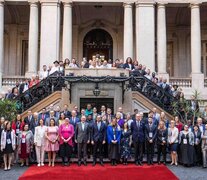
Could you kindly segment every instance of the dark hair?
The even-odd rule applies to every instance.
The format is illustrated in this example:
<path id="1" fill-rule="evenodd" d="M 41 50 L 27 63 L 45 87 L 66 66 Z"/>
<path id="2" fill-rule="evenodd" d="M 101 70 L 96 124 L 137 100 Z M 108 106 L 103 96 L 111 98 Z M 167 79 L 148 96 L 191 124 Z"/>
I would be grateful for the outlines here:
<path id="1" fill-rule="evenodd" d="M 56 119 L 52 118 L 50 120 L 49 126 L 51 126 L 51 121 L 54 121 L 54 127 L 55 125 L 55 120 Z"/>
<path id="2" fill-rule="evenodd" d="M 23 128 L 24 131 L 25 126 L 28 126 L 29 128 L 29 124 L 25 123 L 27 124 L 24 124 L 22 128 Z"/>
<path id="3" fill-rule="evenodd" d="M 11 122 L 9 121 L 7 122 L 6 123 L 4 128 L 6 132 L 7 131 L 7 127 L 10 122 L 10 126 L 11 124 Z M 12 130 L 11 126 L 10 128 L 10 132 Z"/>
<path id="4" fill-rule="evenodd" d="M 127 63 L 132 64 L 132 58 L 131 57 L 127 57 L 126 62 Z"/>

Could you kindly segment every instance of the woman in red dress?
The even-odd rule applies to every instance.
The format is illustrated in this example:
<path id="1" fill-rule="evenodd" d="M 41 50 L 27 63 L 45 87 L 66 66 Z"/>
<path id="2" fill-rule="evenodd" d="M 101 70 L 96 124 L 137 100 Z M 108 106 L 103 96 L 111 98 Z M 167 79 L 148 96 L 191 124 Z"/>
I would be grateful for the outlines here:
<path id="1" fill-rule="evenodd" d="M 29 155 L 32 149 L 34 143 L 34 139 L 33 134 L 31 130 L 29 130 L 29 128 L 28 124 L 25 124 L 23 128 L 23 131 L 20 131 L 18 138 L 18 153 L 21 160 L 21 165 L 19 166 L 23 167 L 26 160 L 26 166 L 30 165 L 29 164 Z"/>
<path id="2" fill-rule="evenodd" d="M 175 123 L 175 127 L 177 127 L 179 132 L 183 130 L 183 125 L 180 121 L 179 117 L 177 116 L 175 116 L 174 119 Z"/>

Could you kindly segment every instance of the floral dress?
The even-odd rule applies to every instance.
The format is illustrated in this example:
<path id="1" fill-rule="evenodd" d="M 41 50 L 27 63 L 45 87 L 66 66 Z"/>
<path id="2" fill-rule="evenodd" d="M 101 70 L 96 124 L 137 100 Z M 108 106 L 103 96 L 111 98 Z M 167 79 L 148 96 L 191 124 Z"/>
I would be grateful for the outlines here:
<path id="1" fill-rule="evenodd" d="M 122 133 L 121 142 L 121 158 L 127 159 L 131 157 L 131 153 L 130 142 L 131 131 L 130 130 L 124 131 L 123 129 Z"/>

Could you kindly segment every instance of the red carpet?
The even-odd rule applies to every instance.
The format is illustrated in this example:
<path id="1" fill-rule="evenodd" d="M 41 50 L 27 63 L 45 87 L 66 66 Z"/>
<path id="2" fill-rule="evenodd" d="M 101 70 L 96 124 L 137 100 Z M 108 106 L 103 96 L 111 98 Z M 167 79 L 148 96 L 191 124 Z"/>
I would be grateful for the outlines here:
<path id="1" fill-rule="evenodd" d="M 63 179 L 78 180 L 136 180 L 140 179 L 149 180 L 157 180 L 155 179 L 164 180 L 178 180 L 178 179 L 167 167 L 163 165 L 159 165 L 149 166 L 145 165 L 141 167 L 140 166 L 136 166 L 132 164 L 126 166 L 120 165 L 114 167 L 107 164 L 103 167 L 102 167 L 98 164 L 94 167 L 92 167 L 89 163 L 87 167 L 83 166 L 79 167 L 75 164 L 72 165 L 68 167 L 63 167 L 58 164 L 54 167 L 46 167 L 48 166 L 42 167 L 32 166 L 18 179 L 23 180 L 49 180 L 54 179 L 59 180 Z"/>

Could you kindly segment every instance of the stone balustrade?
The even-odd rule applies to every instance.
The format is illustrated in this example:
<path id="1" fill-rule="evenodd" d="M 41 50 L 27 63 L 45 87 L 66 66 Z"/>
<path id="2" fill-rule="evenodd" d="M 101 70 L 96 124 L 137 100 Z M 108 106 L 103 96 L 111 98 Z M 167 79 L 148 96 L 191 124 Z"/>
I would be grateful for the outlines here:
<path id="1" fill-rule="evenodd" d="M 2 86 L 9 86 L 14 87 L 18 81 L 20 84 L 27 78 L 24 76 L 3 76 L 2 81 Z"/>
<path id="2" fill-rule="evenodd" d="M 66 68 L 68 69 L 65 69 L 65 75 L 83 76 L 85 75 L 86 76 L 113 76 L 117 77 L 122 76 L 129 76 L 129 71 L 124 69 L 110 68 L 106 69 L 108 68 L 87 69 L 89 68 L 85 69 L 70 68 Z"/>
<path id="3" fill-rule="evenodd" d="M 179 87 L 190 88 L 192 87 L 192 82 L 191 78 L 172 78 L 172 76 L 169 80 L 169 83 L 172 85 L 178 85 Z"/>

